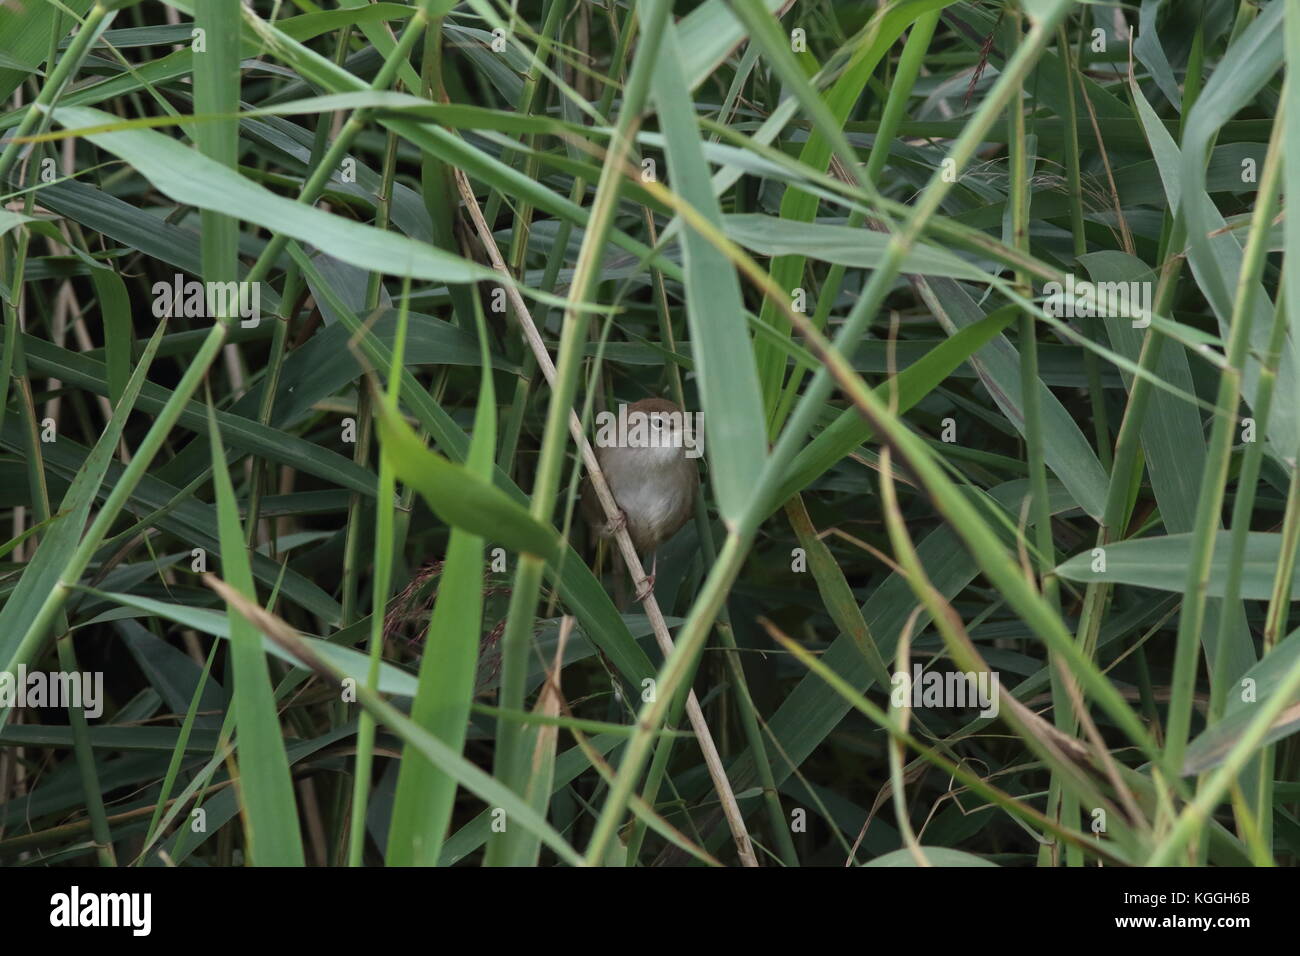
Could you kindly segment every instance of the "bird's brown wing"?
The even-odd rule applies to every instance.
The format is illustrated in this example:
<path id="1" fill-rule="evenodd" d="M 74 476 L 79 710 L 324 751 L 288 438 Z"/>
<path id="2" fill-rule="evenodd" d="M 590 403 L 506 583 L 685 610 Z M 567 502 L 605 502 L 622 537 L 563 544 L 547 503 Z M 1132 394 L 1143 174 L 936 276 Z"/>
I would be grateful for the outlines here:
<path id="1" fill-rule="evenodd" d="M 683 458 L 680 466 L 683 474 L 687 479 L 683 493 L 677 501 L 669 519 L 665 524 L 664 540 L 669 539 L 691 519 L 694 513 L 695 499 L 699 484 L 699 475 L 698 466 L 694 460 Z"/>
<path id="2" fill-rule="evenodd" d="M 579 507 L 581 515 L 594 533 L 603 536 L 607 523 L 605 514 L 590 478 L 586 476 L 582 480 Z"/>

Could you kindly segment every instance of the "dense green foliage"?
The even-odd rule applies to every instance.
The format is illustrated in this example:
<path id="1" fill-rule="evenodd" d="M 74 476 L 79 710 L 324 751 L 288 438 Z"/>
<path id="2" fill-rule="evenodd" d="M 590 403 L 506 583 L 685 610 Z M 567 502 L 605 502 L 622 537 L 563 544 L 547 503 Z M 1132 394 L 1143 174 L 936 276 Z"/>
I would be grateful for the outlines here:
<path id="1" fill-rule="evenodd" d="M 0 9 L 0 864 L 578 865 L 1278 865 L 1300 859 L 1300 632 L 1290 629 L 1300 523 L 1300 294 L 1283 295 L 1283 264 L 1300 242 L 1280 197 L 1300 193 L 1300 86 L 1284 79 L 1300 55 L 1300 4 L 1159 0 L 1121 7 L 1061 0 L 703 0 L 416 0 L 400 2 L 15 0 Z M 658 551 L 652 590 L 625 531 L 599 544 L 577 507 L 600 412 L 653 395 L 703 414 L 705 446 L 695 518 Z M 592 500 L 616 517 L 598 473 Z"/>

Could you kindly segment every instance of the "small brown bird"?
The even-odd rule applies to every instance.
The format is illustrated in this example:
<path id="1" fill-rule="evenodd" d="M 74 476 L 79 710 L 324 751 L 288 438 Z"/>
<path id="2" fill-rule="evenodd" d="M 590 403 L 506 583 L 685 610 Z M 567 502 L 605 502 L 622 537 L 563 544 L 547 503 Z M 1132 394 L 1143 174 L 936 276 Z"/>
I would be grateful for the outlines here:
<path id="1" fill-rule="evenodd" d="M 670 400 L 651 397 L 620 408 L 617 416 L 607 412 L 597 417 L 596 456 L 614 498 L 621 509 L 632 542 L 639 553 L 652 559 L 651 573 L 636 598 L 641 601 L 654 584 L 658 547 L 670 538 L 691 518 L 699 476 L 695 459 L 699 454 L 701 436 L 691 417 Z M 587 522 L 603 537 L 611 537 L 617 532 L 618 522 L 608 524 L 589 477 L 584 480 L 581 507 Z"/>

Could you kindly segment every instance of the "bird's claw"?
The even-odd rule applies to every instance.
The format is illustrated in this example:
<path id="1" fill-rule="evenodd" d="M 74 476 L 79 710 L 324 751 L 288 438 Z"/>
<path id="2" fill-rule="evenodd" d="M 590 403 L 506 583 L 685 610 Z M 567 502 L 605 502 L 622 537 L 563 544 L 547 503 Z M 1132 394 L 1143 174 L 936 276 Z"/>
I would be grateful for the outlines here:
<path id="1" fill-rule="evenodd" d="M 614 518 L 606 523 L 604 527 L 604 536 L 609 537 L 615 536 L 618 532 L 626 527 L 627 523 L 627 517 L 625 512 L 620 508 Z"/>
<path id="2" fill-rule="evenodd" d="M 655 581 L 655 575 L 651 573 L 641 581 L 640 586 L 635 597 L 637 603 L 643 602 L 653 592 Z"/>

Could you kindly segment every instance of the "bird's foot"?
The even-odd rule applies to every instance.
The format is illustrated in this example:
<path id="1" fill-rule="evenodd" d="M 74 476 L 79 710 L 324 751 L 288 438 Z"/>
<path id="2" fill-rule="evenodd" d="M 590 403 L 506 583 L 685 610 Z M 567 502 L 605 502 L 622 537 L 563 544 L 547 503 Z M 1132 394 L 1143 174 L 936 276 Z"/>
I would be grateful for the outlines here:
<path id="1" fill-rule="evenodd" d="M 641 581 L 635 599 L 637 603 L 643 602 L 653 591 L 657 569 L 657 550 L 652 557 L 652 565 L 649 575 Z"/>
<path id="2" fill-rule="evenodd" d="M 621 509 L 619 509 L 614 519 L 607 521 L 602 530 L 603 537 L 613 537 L 621 530 L 625 528 L 627 524 L 627 517 L 625 512 Z"/>

